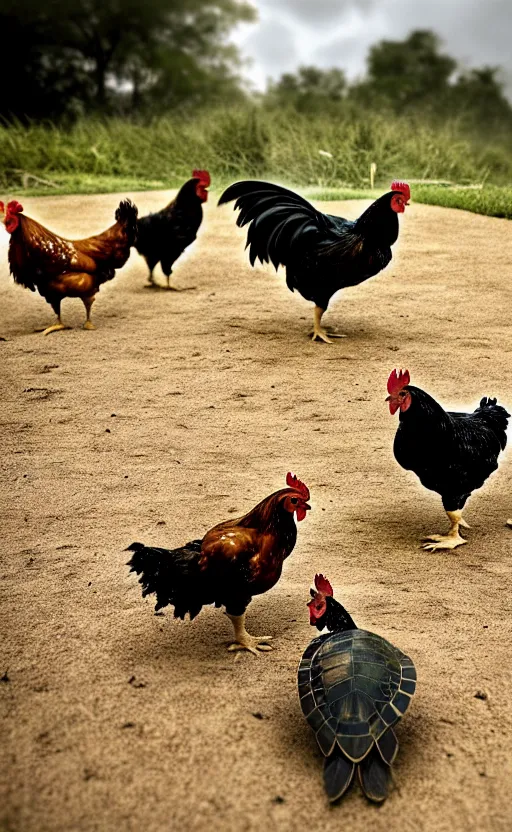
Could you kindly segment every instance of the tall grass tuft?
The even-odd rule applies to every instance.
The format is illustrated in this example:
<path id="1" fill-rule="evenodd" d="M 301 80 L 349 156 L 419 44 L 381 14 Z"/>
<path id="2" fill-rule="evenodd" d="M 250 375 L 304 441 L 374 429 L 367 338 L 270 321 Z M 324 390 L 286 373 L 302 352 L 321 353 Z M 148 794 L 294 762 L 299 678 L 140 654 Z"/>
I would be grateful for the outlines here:
<path id="1" fill-rule="evenodd" d="M 484 142 L 455 120 L 436 125 L 415 117 L 397 117 L 368 110 L 341 108 L 339 114 L 308 115 L 286 110 L 270 110 L 255 105 L 237 109 L 218 109 L 200 112 L 191 117 L 168 115 L 145 124 L 118 119 L 83 119 L 65 131 L 49 123 L 25 126 L 18 124 L 0 125 L 0 189 L 6 193 L 29 189 L 33 192 L 86 192 L 126 188 L 135 189 L 176 187 L 188 177 L 193 167 L 209 168 L 216 190 L 237 178 L 266 178 L 304 187 L 368 189 L 370 182 L 370 165 L 376 164 L 376 188 L 387 187 L 393 177 L 421 180 L 443 180 L 459 184 L 485 183 L 500 185 L 512 183 L 512 144 Z"/>

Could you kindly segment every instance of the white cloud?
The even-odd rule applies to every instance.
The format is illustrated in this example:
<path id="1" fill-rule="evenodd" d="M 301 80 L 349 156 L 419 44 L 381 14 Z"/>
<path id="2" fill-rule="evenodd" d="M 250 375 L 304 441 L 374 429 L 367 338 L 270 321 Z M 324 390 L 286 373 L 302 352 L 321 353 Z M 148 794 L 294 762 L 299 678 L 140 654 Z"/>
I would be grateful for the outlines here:
<path id="1" fill-rule="evenodd" d="M 344 69 L 351 79 L 363 74 L 369 46 L 381 39 L 403 39 L 412 29 L 423 28 L 433 29 L 442 39 L 445 50 L 464 66 L 502 65 L 509 92 L 512 96 L 512 17 L 509 0 L 252 0 L 259 13 L 259 24 L 241 27 L 236 34 L 236 41 L 244 54 L 252 60 L 247 75 L 258 88 L 263 88 L 267 77 L 278 77 L 282 72 L 292 71 L 302 64 L 313 64 L 324 67 L 337 66 Z"/>

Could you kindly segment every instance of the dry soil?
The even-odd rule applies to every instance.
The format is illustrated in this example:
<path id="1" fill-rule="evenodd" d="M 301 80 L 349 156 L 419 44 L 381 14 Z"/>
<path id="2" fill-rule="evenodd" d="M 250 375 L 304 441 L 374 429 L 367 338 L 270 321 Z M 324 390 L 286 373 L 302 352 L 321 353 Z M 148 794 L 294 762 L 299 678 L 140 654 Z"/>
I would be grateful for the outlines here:
<path id="1" fill-rule="evenodd" d="M 394 366 L 408 366 L 413 381 L 450 408 L 469 409 L 485 394 L 495 395 L 512 410 L 511 226 L 507 221 L 414 204 L 405 213 L 391 266 L 376 278 L 336 297 L 326 318 L 349 337 L 330 346 L 308 342 L 312 309 L 267 268 L 250 269 L 231 206 L 219 210 L 211 198 L 198 241 L 176 266 L 174 281 L 181 293 L 145 289 L 146 267 L 135 251 L 118 277 L 102 289 L 92 312 L 97 331 L 82 331 L 83 307 L 77 299 L 63 302 L 64 319 L 75 328 L 45 337 L 32 331 L 53 321 L 52 311 L 41 297 L 13 284 L 6 265 L 7 234 L 0 234 L 2 485 L 0 697 L 0 829 L 4 832 L 161 832 L 366 831 L 507 832 L 512 828 L 511 532 L 504 523 L 512 513 L 510 454 L 467 506 L 468 544 L 452 553 L 426 553 L 418 547 L 422 535 L 447 528 L 441 501 L 396 464 L 391 448 L 397 424 L 384 402 L 387 376 Z M 314 572 L 325 572 L 360 627 L 373 629 L 411 655 L 418 669 L 418 693 L 400 727 L 395 791 L 380 809 L 367 803 L 356 787 L 339 806 L 330 808 L 323 793 L 320 755 L 297 702 L 295 667 L 313 635 L 305 606 Z M 244 511 L 282 485 L 290 468 L 311 487 L 313 510 L 299 527 L 298 543 L 278 585 L 249 606 L 248 629 L 275 636 L 273 653 L 236 658 L 225 650 L 231 627 L 223 612 L 207 609 L 192 623 L 176 623 L 168 611 L 155 617 L 152 599 L 143 600 L 135 576 L 127 573 L 125 547 L 134 540 L 172 547 L 199 536 L 220 520 Z M 25 211 L 64 236 L 83 237 L 106 228 L 122 195 L 25 199 Z M 142 213 L 163 206 L 168 193 L 132 194 Z M 330 212 L 356 217 L 365 202 L 323 205 Z"/>

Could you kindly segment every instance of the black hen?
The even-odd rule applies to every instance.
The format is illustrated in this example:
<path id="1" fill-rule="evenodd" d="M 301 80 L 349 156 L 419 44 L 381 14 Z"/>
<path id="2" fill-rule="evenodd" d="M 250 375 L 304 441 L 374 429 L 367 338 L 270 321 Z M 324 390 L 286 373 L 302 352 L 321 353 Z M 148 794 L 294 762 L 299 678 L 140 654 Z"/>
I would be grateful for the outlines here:
<path id="1" fill-rule="evenodd" d="M 241 209 L 236 224 L 241 227 L 249 224 L 247 239 L 251 265 L 258 259 L 262 262 L 271 262 L 277 270 L 280 264 L 286 267 L 286 282 L 291 291 L 297 290 L 305 299 L 315 303 L 313 340 L 320 339 L 330 344 L 327 332 L 321 325 L 321 319 L 329 304 L 331 297 L 340 289 L 358 284 L 375 275 L 387 266 L 392 257 L 391 247 L 398 239 L 399 227 L 397 214 L 402 213 L 410 197 L 410 189 L 406 183 L 393 182 L 390 191 L 378 199 L 355 221 L 322 213 L 300 196 L 281 186 L 259 181 L 242 181 L 232 185 L 220 196 L 219 205 L 235 200 L 235 209 Z"/>
<path id="2" fill-rule="evenodd" d="M 413 471 L 425 487 L 440 494 L 451 525 L 447 535 L 430 535 L 424 545 L 426 550 L 452 549 L 467 542 L 460 534 L 459 527 L 469 528 L 462 517 L 462 511 L 470 494 L 483 485 L 491 473 L 497 469 L 499 453 L 506 447 L 507 439 L 506 430 L 510 414 L 493 399 L 482 397 L 479 407 L 472 413 L 447 412 L 426 392 L 409 384 L 410 376 L 407 370 L 398 372 L 394 370 L 388 379 L 389 407 L 392 414 L 400 409 L 400 421 L 394 443 L 394 454 L 397 461 L 404 469 Z"/>
<path id="3" fill-rule="evenodd" d="M 210 178 L 208 171 L 194 169 L 193 177 L 183 185 L 175 198 L 161 211 L 147 215 L 139 219 L 137 240 L 135 244 L 136 249 L 146 260 L 149 270 L 149 284 L 155 286 L 153 275 L 154 269 L 159 262 L 163 272 L 167 278 L 167 285 L 169 289 L 173 265 L 183 252 L 195 239 L 203 218 L 202 204 L 207 201 Z"/>

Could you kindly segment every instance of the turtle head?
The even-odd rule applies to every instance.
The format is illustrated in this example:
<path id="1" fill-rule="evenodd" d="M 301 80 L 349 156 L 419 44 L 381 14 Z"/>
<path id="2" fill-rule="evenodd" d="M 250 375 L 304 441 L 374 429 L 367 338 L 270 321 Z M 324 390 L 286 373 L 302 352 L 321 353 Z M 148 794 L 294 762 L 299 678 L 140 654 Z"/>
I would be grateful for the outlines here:
<path id="1" fill-rule="evenodd" d="M 321 574 L 316 574 L 314 580 L 315 588 L 310 588 L 311 600 L 307 605 L 309 609 L 310 620 L 310 624 L 315 627 L 320 631 L 326 628 L 332 632 L 340 632 L 348 630 L 357 629 L 357 627 L 350 615 L 340 603 L 334 598 L 332 586 L 325 576 Z"/>

